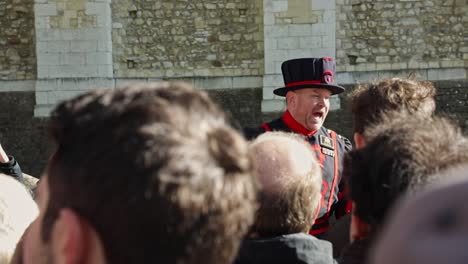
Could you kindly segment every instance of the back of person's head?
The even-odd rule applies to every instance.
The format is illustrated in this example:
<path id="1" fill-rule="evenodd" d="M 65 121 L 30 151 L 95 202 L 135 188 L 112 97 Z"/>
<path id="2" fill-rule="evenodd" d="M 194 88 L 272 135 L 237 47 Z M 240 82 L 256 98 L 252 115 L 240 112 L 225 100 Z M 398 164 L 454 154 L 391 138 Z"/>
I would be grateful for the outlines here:
<path id="1" fill-rule="evenodd" d="M 438 181 L 438 177 L 430 176 L 441 170 L 464 163 L 468 161 L 468 139 L 464 137 L 460 129 L 445 118 L 422 118 L 401 114 L 383 118 L 383 123 L 369 129 L 370 140 L 364 148 L 352 151 L 345 157 L 343 174 L 349 183 L 351 200 L 355 203 L 354 214 L 373 228 L 380 226 L 390 208 L 398 197 L 407 192 L 415 192 L 432 182 Z"/>
<path id="2" fill-rule="evenodd" d="M 105 252 L 107 263 L 229 263 L 235 255 L 240 242 L 254 220 L 256 187 L 252 174 L 253 168 L 248 153 L 247 142 L 229 126 L 222 111 L 212 101 L 205 92 L 194 90 L 189 85 L 175 82 L 162 82 L 149 84 L 135 84 L 115 89 L 102 89 L 89 92 L 59 104 L 51 115 L 50 135 L 56 146 L 46 171 L 50 196 L 42 227 L 42 240 L 50 241 L 53 224 L 62 208 L 71 208 L 96 230 Z"/>
<path id="3" fill-rule="evenodd" d="M 349 98 L 351 102 L 351 109 L 353 118 L 354 132 L 361 134 L 365 132 L 367 127 L 378 124 L 381 120 L 381 116 L 387 112 L 394 111 L 405 111 L 410 114 L 415 114 L 427 116 L 431 116 L 435 110 L 435 89 L 431 82 L 425 81 L 419 81 L 401 78 L 388 78 L 370 84 L 358 85 L 356 89 L 350 94 Z"/>
<path id="4" fill-rule="evenodd" d="M 17 243 L 25 230 L 37 215 L 38 209 L 36 204 L 29 193 L 22 184 L 10 177 L 0 173 L 0 264 L 4 264 L 9 263 L 15 249 Z"/>
<path id="5" fill-rule="evenodd" d="M 261 135 L 251 143 L 250 150 L 255 162 L 256 175 L 261 187 L 259 198 L 259 207 L 252 231 L 252 236 L 269 237 L 294 233 L 307 232 L 315 220 L 319 208 L 321 181 L 321 171 L 312 148 L 301 136 L 292 133 L 276 132 L 268 132 Z"/>
<path id="6" fill-rule="evenodd" d="M 431 186 L 426 190 L 414 195 L 404 197 L 401 202 L 397 203 L 384 227 L 383 231 L 377 240 L 375 248 L 371 254 L 370 263 L 381 264 L 391 264 L 395 263 L 404 264 L 420 263 L 429 264 L 443 263 L 448 264 L 461 264 L 468 263 L 468 252 L 465 247 L 468 243 L 468 205 L 466 198 L 468 191 L 468 164 L 445 171 L 434 177 L 443 179 L 454 178 L 447 182 Z"/>

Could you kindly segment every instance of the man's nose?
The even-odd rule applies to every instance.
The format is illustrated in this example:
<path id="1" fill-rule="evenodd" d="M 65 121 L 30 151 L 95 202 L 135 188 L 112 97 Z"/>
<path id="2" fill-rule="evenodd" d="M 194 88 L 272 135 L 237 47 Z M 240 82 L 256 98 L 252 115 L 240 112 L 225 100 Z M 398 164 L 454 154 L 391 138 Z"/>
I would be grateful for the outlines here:
<path id="1" fill-rule="evenodd" d="M 320 98 L 318 101 L 318 105 L 323 106 L 325 106 L 326 105 L 325 100 L 325 98 Z"/>

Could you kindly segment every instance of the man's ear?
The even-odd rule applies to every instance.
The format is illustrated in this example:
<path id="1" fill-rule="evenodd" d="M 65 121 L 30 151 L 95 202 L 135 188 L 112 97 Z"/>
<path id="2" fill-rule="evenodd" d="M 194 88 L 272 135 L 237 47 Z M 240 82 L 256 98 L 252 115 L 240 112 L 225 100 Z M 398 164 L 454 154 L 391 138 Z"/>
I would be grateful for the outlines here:
<path id="1" fill-rule="evenodd" d="M 366 143 L 364 138 L 361 133 L 355 132 L 354 135 L 354 140 L 356 148 L 356 149 L 360 149 L 364 147 L 365 147 Z"/>
<path id="2" fill-rule="evenodd" d="M 288 91 L 286 95 L 286 101 L 287 109 L 290 110 L 295 108 L 296 102 L 296 93 L 292 91 Z"/>
<path id="3" fill-rule="evenodd" d="M 59 211 L 58 217 L 54 224 L 52 232 L 52 250 L 55 260 L 59 263 L 73 264 L 76 263 L 82 263 L 86 256 L 86 233 L 84 223 L 79 215 L 75 213 L 72 209 L 64 208 Z"/>
<path id="4" fill-rule="evenodd" d="M 365 222 L 358 216 L 355 213 L 356 204 L 353 201 L 352 207 L 353 209 L 351 217 L 350 232 L 349 236 L 351 242 L 359 240 L 361 240 L 368 237 L 370 231 L 370 227 L 368 223 Z"/>

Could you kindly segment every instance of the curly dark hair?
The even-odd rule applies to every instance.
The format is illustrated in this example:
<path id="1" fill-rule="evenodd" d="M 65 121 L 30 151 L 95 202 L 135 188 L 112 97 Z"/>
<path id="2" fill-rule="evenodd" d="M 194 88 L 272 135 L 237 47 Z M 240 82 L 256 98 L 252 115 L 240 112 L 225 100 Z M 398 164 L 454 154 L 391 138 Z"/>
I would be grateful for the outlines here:
<path id="1" fill-rule="evenodd" d="M 390 116 L 384 115 L 380 124 L 368 129 L 373 136 L 364 148 L 351 151 L 345 157 L 343 175 L 349 184 L 351 200 L 355 202 L 355 214 L 373 227 L 380 226 L 390 208 L 398 197 L 405 193 L 417 191 L 434 182 L 439 180 L 438 176 L 433 174 L 445 169 L 468 162 L 468 140 L 457 126 L 447 119 L 439 117 L 435 118 L 411 116 L 400 114 Z"/>
<path id="2" fill-rule="evenodd" d="M 390 78 L 369 84 L 359 85 L 350 93 L 349 98 L 351 102 L 351 109 L 353 117 L 354 131 L 363 134 L 367 127 L 377 124 L 380 120 L 382 115 L 390 111 L 405 111 L 411 114 L 431 115 L 435 110 L 435 97 L 436 91 L 432 83 L 427 81 L 418 81 L 409 79 L 397 78 Z"/>
<path id="3" fill-rule="evenodd" d="M 51 113 L 50 136 L 57 146 L 46 171 L 49 183 L 50 199 L 44 219 L 42 236 L 45 241 L 50 240 L 51 229 L 60 209 L 66 207 L 71 208 L 92 224 L 101 239 L 108 263 L 230 263 L 237 251 L 240 241 L 254 220 L 256 187 L 252 174 L 252 166 L 245 140 L 229 126 L 222 111 L 212 101 L 205 92 L 194 90 L 188 85 L 181 83 L 162 82 L 150 84 L 135 84 L 120 88 L 95 90 L 62 103 Z"/>

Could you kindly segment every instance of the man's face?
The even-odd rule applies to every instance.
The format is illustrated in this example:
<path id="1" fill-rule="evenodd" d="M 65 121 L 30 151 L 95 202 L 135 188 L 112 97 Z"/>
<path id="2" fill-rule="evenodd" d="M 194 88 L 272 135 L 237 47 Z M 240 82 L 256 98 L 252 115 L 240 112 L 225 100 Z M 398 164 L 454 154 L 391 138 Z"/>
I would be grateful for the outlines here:
<path id="1" fill-rule="evenodd" d="M 313 131 L 320 129 L 324 122 L 329 110 L 331 93 L 329 90 L 320 88 L 305 88 L 305 89 L 287 92 L 287 108 L 296 121 L 306 128 Z"/>
<path id="2" fill-rule="evenodd" d="M 49 189 L 47 180 L 47 176 L 43 176 L 40 181 L 37 189 L 36 190 L 36 200 L 38 204 L 39 210 L 39 214 L 35 221 L 31 225 L 26 232 L 23 244 L 23 263 L 28 264 L 33 264 L 54 263 L 52 257 L 52 253 L 50 244 L 43 242 L 41 235 L 42 233 L 42 226 L 44 215 L 46 211 L 49 199 Z"/>

